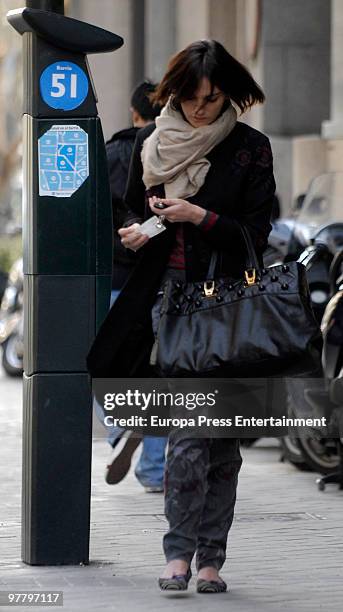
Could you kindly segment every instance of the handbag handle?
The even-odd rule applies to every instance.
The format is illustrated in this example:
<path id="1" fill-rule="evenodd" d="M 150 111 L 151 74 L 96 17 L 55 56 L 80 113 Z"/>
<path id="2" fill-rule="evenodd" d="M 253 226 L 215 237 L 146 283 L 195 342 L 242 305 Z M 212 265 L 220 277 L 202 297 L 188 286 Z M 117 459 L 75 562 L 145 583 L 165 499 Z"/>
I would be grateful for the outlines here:
<path id="1" fill-rule="evenodd" d="M 241 231 L 245 244 L 247 252 L 245 276 L 248 284 L 254 284 L 255 280 L 256 272 L 259 266 L 257 255 L 253 244 L 251 236 L 246 226 L 235 220 L 238 226 Z M 214 279 L 215 271 L 218 259 L 218 250 L 212 252 L 212 254 L 208 271 L 207 276 L 207 281 L 211 281 Z"/>

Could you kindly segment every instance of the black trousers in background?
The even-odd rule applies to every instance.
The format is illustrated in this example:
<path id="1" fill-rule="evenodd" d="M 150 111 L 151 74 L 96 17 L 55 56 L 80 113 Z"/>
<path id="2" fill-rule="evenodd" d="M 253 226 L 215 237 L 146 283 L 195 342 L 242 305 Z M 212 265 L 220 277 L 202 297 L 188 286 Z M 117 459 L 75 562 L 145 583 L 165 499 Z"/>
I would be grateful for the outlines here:
<path id="1" fill-rule="evenodd" d="M 198 570 L 207 565 L 220 569 L 226 558 L 226 547 L 228 534 L 233 520 L 238 476 L 242 461 L 239 449 L 239 440 L 223 438 L 194 438 L 186 437 L 183 431 L 174 431 L 169 438 L 169 447 L 165 475 L 165 512 L 169 525 L 169 529 L 163 540 L 164 552 L 167 560 L 182 559 L 190 563 L 196 551 L 196 565 Z"/>

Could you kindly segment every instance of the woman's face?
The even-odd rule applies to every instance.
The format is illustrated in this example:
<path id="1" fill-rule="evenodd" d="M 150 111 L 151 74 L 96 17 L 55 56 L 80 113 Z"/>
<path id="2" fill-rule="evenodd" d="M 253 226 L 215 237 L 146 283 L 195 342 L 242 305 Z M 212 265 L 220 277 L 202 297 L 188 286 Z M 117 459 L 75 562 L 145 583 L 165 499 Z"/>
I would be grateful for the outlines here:
<path id="1" fill-rule="evenodd" d="M 208 125 L 215 121 L 220 114 L 221 111 L 226 98 L 224 93 L 222 92 L 215 86 L 211 94 L 211 82 L 205 77 L 200 81 L 198 88 L 191 99 L 188 99 L 181 102 L 181 107 L 184 115 L 188 122 L 195 128 Z"/>

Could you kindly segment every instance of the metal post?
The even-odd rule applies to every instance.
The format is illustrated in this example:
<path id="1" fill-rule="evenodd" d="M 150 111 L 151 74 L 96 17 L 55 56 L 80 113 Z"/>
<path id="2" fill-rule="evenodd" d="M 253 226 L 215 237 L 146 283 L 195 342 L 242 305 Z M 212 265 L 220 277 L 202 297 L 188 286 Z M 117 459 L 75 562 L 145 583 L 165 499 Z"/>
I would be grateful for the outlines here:
<path id="1" fill-rule="evenodd" d="M 113 33 L 62 15 L 63 2 L 49 2 L 30 2 L 31 7 L 10 11 L 8 21 L 23 37 L 24 78 L 23 141 L 24 147 L 23 215 L 24 325 L 22 556 L 24 562 L 34 565 L 54 565 L 88 563 L 89 553 L 92 399 L 86 364 L 86 356 L 98 325 L 108 310 L 111 281 L 112 237 L 111 203 L 104 141 L 86 54 L 116 50 L 124 41 Z M 41 10 L 42 6 L 59 9 L 59 13 Z"/>

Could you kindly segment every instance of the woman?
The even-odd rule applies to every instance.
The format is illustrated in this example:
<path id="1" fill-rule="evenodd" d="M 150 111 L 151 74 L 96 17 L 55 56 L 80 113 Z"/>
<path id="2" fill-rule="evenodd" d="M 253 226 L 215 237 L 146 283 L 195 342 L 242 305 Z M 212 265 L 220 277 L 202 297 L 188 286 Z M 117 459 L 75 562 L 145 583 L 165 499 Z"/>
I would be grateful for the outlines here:
<path id="1" fill-rule="evenodd" d="M 93 376 L 153 376 L 149 361 L 159 318 L 160 293 L 164 281 L 170 277 L 188 281 L 205 280 L 213 248 L 220 252 L 220 262 L 216 274 L 239 277 L 244 273 L 245 249 L 237 221 L 244 222 L 250 233 L 257 253 L 260 258 L 267 244 L 275 186 L 270 145 L 266 136 L 241 122 L 237 122 L 237 113 L 232 103 L 242 112 L 264 101 L 264 95 L 247 70 L 216 41 L 204 40 L 193 43 L 173 57 L 153 99 L 164 107 L 155 125 L 144 128 L 138 134 L 132 158 L 126 196 L 130 225 L 119 230 L 122 242 L 126 248 L 141 252 L 141 259 L 99 332 L 88 359 L 89 368 Z M 169 529 L 164 538 L 164 549 L 167 565 L 159 581 L 161 589 L 186 590 L 191 575 L 190 565 L 195 552 L 198 575 L 197 592 L 223 592 L 227 586 L 218 573 L 225 560 L 227 536 L 233 517 L 238 475 L 242 463 L 237 439 L 193 438 L 175 431 L 170 436 L 165 479 L 165 503 Z M 137 224 L 150 215 L 163 215 L 168 230 L 150 239 L 139 231 Z M 167 207 L 163 210 L 156 206 L 160 201 Z"/>

